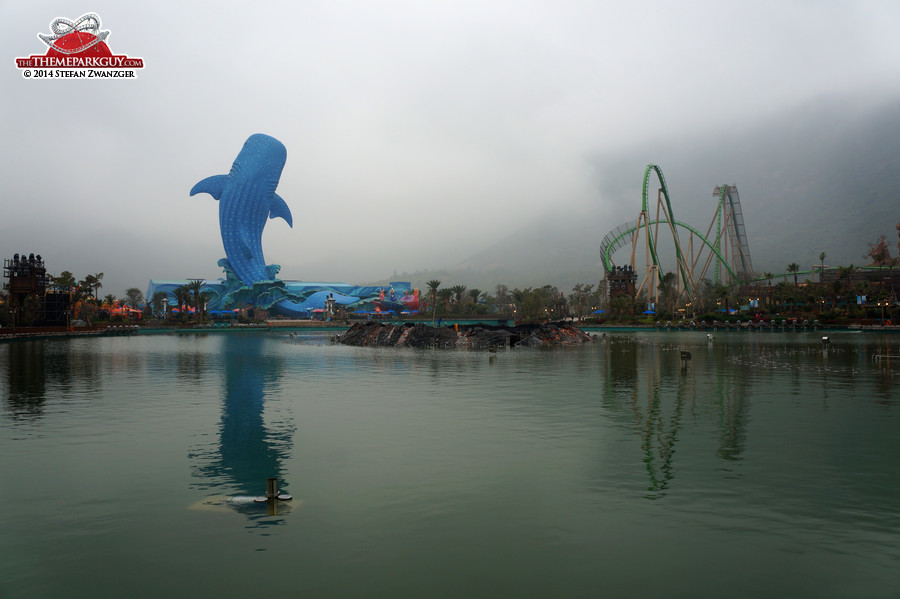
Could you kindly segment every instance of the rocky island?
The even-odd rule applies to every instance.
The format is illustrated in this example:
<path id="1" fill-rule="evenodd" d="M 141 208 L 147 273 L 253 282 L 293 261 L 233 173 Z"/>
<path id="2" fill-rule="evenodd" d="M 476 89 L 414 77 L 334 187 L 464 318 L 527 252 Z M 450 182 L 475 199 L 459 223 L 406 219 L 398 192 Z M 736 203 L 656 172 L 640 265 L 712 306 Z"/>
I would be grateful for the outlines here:
<path id="1" fill-rule="evenodd" d="M 590 342 L 592 338 L 571 323 L 523 324 L 514 326 L 492 325 L 481 323 L 470 325 L 452 325 L 436 327 L 421 323 L 390 324 L 371 322 L 356 323 L 344 334 L 337 338 L 338 343 L 354 346 L 383 347 L 456 348 L 491 349 L 502 347 L 549 347 L 575 345 Z"/>

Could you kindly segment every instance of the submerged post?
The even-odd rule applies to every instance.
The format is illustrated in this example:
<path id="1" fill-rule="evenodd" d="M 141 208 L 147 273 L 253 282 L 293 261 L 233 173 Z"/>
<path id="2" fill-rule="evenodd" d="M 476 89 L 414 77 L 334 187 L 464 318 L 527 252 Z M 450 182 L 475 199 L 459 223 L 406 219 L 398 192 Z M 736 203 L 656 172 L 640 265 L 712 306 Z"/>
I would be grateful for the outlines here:
<path id="1" fill-rule="evenodd" d="M 265 496 L 259 496 L 252 498 L 253 502 L 261 504 L 264 503 L 268 504 L 272 510 L 279 501 L 290 501 L 292 496 L 284 493 L 280 493 L 278 489 L 278 478 L 273 477 L 266 479 L 266 492 Z"/>

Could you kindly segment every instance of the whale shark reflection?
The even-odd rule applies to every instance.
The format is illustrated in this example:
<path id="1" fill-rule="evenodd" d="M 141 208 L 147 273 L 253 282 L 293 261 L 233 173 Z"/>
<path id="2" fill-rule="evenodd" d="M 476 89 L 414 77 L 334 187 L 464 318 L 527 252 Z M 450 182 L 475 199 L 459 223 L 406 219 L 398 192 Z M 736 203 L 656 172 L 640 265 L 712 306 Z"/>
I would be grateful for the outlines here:
<path id="1" fill-rule="evenodd" d="M 197 487 L 223 491 L 190 506 L 195 509 L 234 509 L 253 515 L 265 513 L 265 503 L 259 504 L 252 499 L 265 495 L 267 478 L 278 478 L 282 493 L 288 494 L 287 484 L 283 480 L 284 462 L 289 456 L 294 428 L 289 422 L 266 423 L 264 411 L 268 389 L 279 381 L 284 369 L 283 360 L 276 355 L 266 353 L 264 348 L 269 339 L 260 335 L 235 333 L 222 336 L 223 388 L 222 410 L 215 445 L 191 453 L 195 463 L 193 469 Z M 278 514 L 290 512 L 291 504 L 278 502 Z M 300 502 L 295 499 L 292 503 L 295 508 Z"/>

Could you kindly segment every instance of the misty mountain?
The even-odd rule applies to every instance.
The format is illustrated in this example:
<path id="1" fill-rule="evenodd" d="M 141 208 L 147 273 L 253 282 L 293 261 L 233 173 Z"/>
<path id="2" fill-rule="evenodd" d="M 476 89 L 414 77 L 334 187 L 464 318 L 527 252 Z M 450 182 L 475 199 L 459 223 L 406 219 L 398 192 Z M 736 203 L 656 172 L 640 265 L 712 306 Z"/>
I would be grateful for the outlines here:
<path id="1" fill-rule="evenodd" d="M 497 282 L 517 287 L 552 284 L 566 290 L 578 282 L 597 282 L 602 275 L 598 246 L 606 233 L 620 224 L 636 219 L 640 211 L 643 171 L 649 162 L 661 167 L 672 199 L 675 218 L 706 232 L 716 208 L 713 187 L 725 183 L 738 185 L 754 268 L 758 272 L 784 273 L 787 263 L 798 262 L 803 270 L 819 262 L 819 252 L 826 252 L 826 265 L 862 264 L 868 245 L 884 234 L 896 248 L 896 224 L 900 219 L 900 191 L 895 187 L 900 178 L 900 98 L 881 104 L 848 98 L 819 99 L 759 123 L 724 128 L 713 135 L 649 141 L 616 151 L 600 152 L 589 158 L 597 182 L 597 205 L 570 209 L 564 200 L 543 218 L 508 234 L 453 267 L 431 272 L 402 273 L 399 278 L 420 284 L 430 278 L 491 290 Z M 620 264 L 629 257 L 618 255 Z M 658 187 L 654 178 L 649 189 Z"/>

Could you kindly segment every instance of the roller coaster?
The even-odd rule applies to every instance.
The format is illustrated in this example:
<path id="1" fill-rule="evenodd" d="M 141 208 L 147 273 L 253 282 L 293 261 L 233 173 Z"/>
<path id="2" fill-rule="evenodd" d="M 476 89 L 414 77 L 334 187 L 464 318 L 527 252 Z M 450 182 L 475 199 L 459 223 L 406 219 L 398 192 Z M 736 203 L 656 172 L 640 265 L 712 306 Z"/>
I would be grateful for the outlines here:
<path id="1" fill-rule="evenodd" d="M 624 269 L 613 262 L 613 255 L 624 247 L 631 245 L 630 260 L 625 269 L 629 272 L 636 270 L 639 247 L 643 247 L 645 262 L 644 279 L 634 289 L 635 298 L 645 292 L 649 302 L 656 302 L 664 274 L 659 257 L 660 229 L 667 231 L 674 246 L 675 258 L 675 295 L 679 300 L 694 301 L 702 280 L 710 279 L 715 283 L 747 282 L 754 278 L 749 248 L 737 186 L 725 184 L 715 186 L 712 194 L 717 200 L 716 209 L 706 233 L 675 219 L 670 195 L 662 170 L 656 164 L 648 164 L 643 178 L 641 211 L 637 219 L 619 226 L 609 232 L 602 240 L 600 250 L 604 271 L 604 281 Z M 655 211 L 652 218 L 649 197 L 651 178 L 654 172 L 659 183 Z"/>

